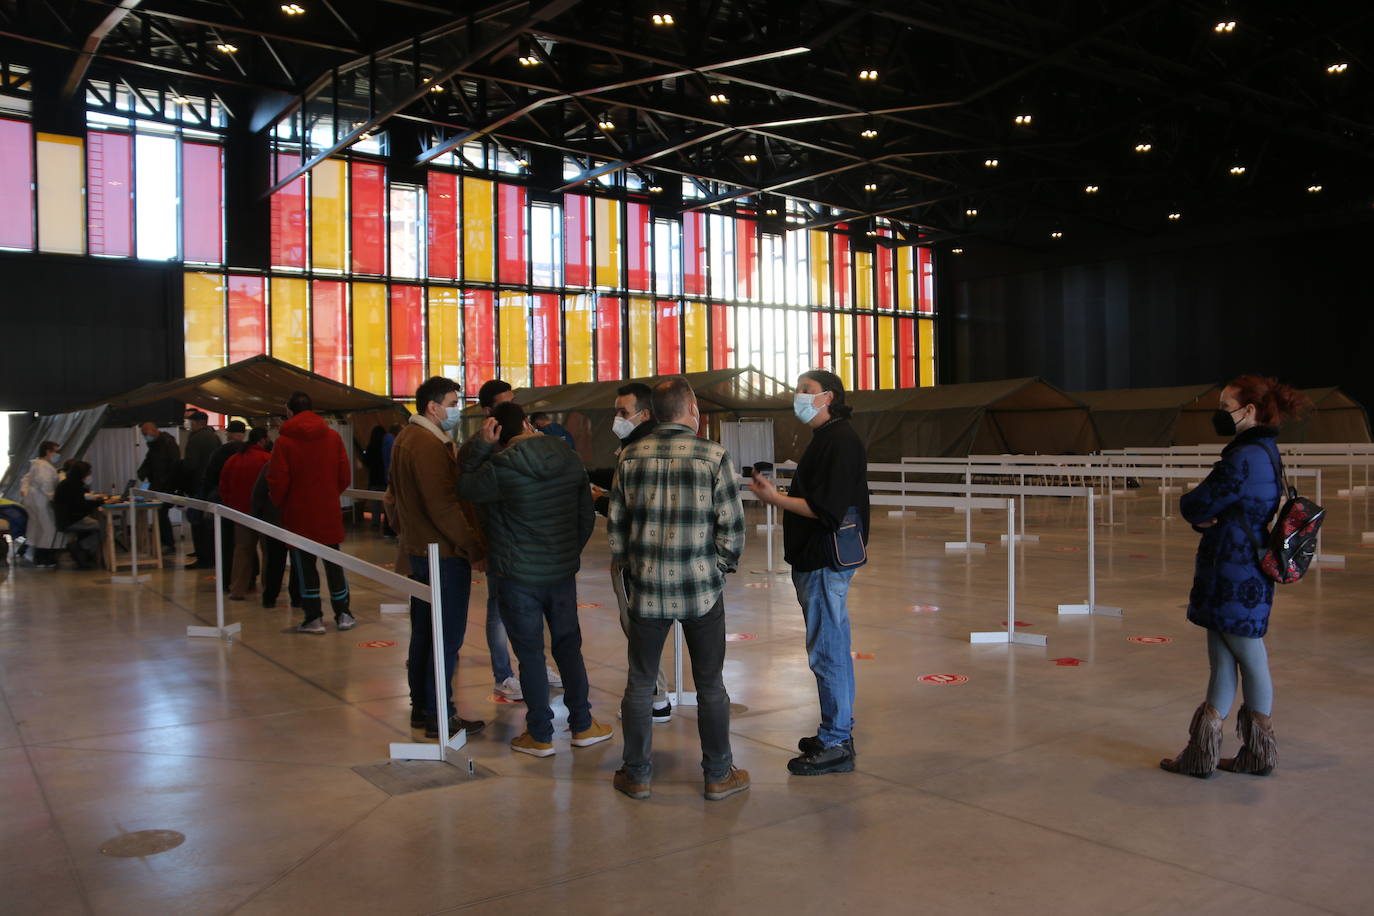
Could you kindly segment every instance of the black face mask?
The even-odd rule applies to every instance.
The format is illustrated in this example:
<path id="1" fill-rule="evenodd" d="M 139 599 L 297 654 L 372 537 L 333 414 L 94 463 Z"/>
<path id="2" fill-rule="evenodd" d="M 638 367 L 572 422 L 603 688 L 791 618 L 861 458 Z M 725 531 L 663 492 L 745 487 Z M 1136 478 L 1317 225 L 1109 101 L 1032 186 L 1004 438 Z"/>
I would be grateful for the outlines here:
<path id="1" fill-rule="evenodd" d="M 1219 407 L 1212 415 L 1212 425 L 1217 435 L 1225 437 L 1231 437 L 1237 434 L 1236 422 L 1233 416 L 1233 412 L 1229 412 Z"/>

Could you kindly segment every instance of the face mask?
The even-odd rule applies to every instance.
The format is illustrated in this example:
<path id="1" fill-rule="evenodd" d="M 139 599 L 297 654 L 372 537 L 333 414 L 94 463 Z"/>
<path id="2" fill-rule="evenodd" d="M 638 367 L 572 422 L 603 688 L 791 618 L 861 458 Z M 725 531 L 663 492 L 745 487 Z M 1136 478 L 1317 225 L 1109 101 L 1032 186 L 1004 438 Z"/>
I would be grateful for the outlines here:
<path id="1" fill-rule="evenodd" d="M 146 441 L 150 444 L 156 441 L 157 436 L 151 435 L 145 435 Z"/>
<path id="2" fill-rule="evenodd" d="M 461 418 L 462 406 L 456 406 L 445 407 L 445 416 L 440 423 L 440 427 L 445 431 L 450 431 L 457 426 Z"/>
<path id="3" fill-rule="evenodd" d="M 1230 437 L 1236 435 L 1237 431 L 1236 421 L 1233 415 L 1235 411 L 1227 411 L 1219 407 L 1212 415 L 1212 424 L 1217 436 Z"/>
<path id="4" fill-rule="evenodd" d="M 626 439 L 633 431 L 637 426 L 627 418 L 618 416 L 614 418 L 612 430 L 617 437 L 622 440 Z"/>
<path id="5" fill-rule="evenodd" d="M 819 413 L 819 409 L 814 404 L 814 400 L 817 395 L 799 393 L 794 396 L 793 411 L 800 422 L 807 424 Z"/>
<path id="6" fill-rule="evenodd" d="M 54 452 L 50 454 L 49 459 L 52 464 L 57 465 L 61 462 L 62 457 L 60 453 Z"/>

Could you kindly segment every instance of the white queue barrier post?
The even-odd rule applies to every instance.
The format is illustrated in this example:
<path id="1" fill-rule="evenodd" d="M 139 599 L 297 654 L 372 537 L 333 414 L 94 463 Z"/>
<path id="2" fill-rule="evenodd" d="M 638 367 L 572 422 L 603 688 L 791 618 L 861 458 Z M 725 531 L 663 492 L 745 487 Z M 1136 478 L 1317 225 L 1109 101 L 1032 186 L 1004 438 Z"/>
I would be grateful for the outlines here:
<path id="1" fill-rule="evenodd" d="M 442 615 L 442 576 L 439 569 L 439 545 L 431 542 L 427 548 L 429 571 L 429 600 L 431 623 L 432 661 L 434 667 L 435 707 L 438 732 L 438 743 L 394 742 L 390 744 L 390 758 L 394 760 L 429 760 L 457 765 L 455 754 L 466 744 L 466 732 L 460 730 L 455 734 L 449 735 L 447 676 L 444 655 L 444 629 Z"/>
<path id="2" fill-rule="evenodd" d="M 944 543 L 946 551 L 985 551 L 985 545 L 980 542 L 974 542 L 972 538 L 972 502 L 965 502 L 965 539 L 961 541 L 948 541 Z M 965 500 L 972 500 L 972 462 L 966 464 L 965 475 L 965 484 L 967 488 L 965 492 Z"/>
<path id="3" fill-rule="evenodd" d="M 976 644 L 990 644 L 994 643 L 1043 647 L 1047 645 L 1047 636 L 1038 634 L 1018 632 L 1016 628 L 1015 567 L 1016 500 L 1008 497 L 1006 504 L 1008 536 L 1007 547 L 1007 617 L 1005 630 L 995 631 L 976 631 L 970 633 L 969 642 Z"/>
<path id="4" fill-rule="evenodd" d="M 1089 615 L 1094 614 L 1119 617 L 1125 615 L 1121 607 L 1098 605 L 1096 601 L 1096 590 L 1095 555 L 1096 547 L 1094 501 L 1099 498 L 1090 487 L 1087 496 L 1088 558 L 1088 597 L 1085 604 L 1062 604 L 1058 606 L 1058 613 L 1062 615 Z"/>
<path id="5" fill-rule="evenodd" d="M 146 574 L 142 575 L 138 574 L 137 507 L 137 490 L 130 489 L 128 499 L 131 572 L 129 576 L 111 575 L 111 584 L 136 584 L 149 581 L 150 576 Z M 112 561 L 112 565 L 118 566 L 117 559 Z"/>
<path id="6" fill-rule="evenodd" d="M 226 581 L 223 565 L 222 535 L 223 521 L 216 506 L 211 512 L 214 522 L 215 576 L 216 612 L 216 627 L 187 626 L 187 637 L 223 638 L 231 642 L 233 636 L 241 631 L 241 624 L 237 622 L 226 626 L 224 618 L 224 585 Z"/>
<path id="7" fill-rule="evenodd" d="M 1345 568 L 1345 555 L 1323 554 L 1322 549 L 1322 533 L 1318 528 L 1314 562 L 1328 567 Z M 1315 468 L 1315 500 L 1319 506 L 1322 502 L 1322 472 L 1320 468 Z M 1286 499 L 1286 493 L 1281 495 Z"/>
<path id="8" fill-rule="evenodd" d="M 688 691 L 684 689 L 684 668 L 683 661 L 684 655 L 682 622 L 674 621 L 673 629 L 674 673 L 674 689 L 669 695 L 673 704 L 680 707 L 697 707 L 697 696 L 695 691 Z"/>

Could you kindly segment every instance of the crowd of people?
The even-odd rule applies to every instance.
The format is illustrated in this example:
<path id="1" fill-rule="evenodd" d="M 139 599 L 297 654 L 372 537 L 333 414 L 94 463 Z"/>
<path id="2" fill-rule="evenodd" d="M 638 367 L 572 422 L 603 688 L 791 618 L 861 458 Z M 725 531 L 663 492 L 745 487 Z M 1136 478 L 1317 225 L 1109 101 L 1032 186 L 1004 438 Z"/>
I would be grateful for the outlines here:
<path id="1" fill-rule="evenodd" d="M 705 438 L 696 395 L 686 377 L 674 376 L 653 386 L 633 382 L 617 389 L 613 430 L 621 445 L 603 467 L 586 468 L 568 431 L 545 414 L 526 415 L 508 382 L 490 379 L 477 394 L 485 420 L 460 448 L 455 437 L 462 410 L 459 383 L 436 376 L 419 385 L 410 422 L 369 441 L 369 486 L 382 490 L 383 530 L 394 535 L 412 579 L 441 587 L 445 709 L 438 709 L 430 606 L 413 598 L 408 667 L 412 727 L 437 737 L 442 713 L 450 731 L 476 735 L 486 723 L 458 714 L 451 685 L 465 633 L 474 572 L 487 578 L 486 635 L 496 693 L 525 705 L 525 730 L 510 743 L 513 751 L 544 759 L 557 753 L 550 689 L 562 687 L 573 748 L 608 741 L 615 729 L 593 716 L 578 613 L 577 574 L 598 513 L 606 517 L 611 580 L 626 641 L 627 680 L 618 713 L 623 729 L 623 765 L 614 773 L 613 788 L 636 800 L 651 796 L 653 728 L 674 714 L 660 658 L 673 625 L 681 625 L 695 685 L 705 798 L 720 800 L 749 788 L 750 774 L 734 765 L 730 742 L 730 700 L 723 678 L 726 635 L 725 582 L 742 557 L 745 527 L 736 466 L 723 445 Z M 1280 423 L 1308 406 L 1300 393 L 1272 379 L 1244 376 L 1224 386 L 1214 421 L 1218 433 L 1232 439 L 1206 480 L 1182 498 L 1182 514 L 1201 535 L 1187 619 L 1208 631 L 1209 684 L 1180 755 L 1159 761 L 1165 771 L 1203 777 L 1218 769 L 1264 775 L 1278 763 L 1272 720 L 1273 690 L 1264 643 L 1275 583 L 1261 572 L 1254 553 L 1283 495 L 1282 468 L 1274 442 Z M 749 490 L 782 513 L 784 554 L 805 625 L 805 652 L 815 678 L 820 716 L 816 733 L 800 737 L 788 771 L 801 777 L 854 770 L 855 681 L 847 593 L 866 558 L 870 518 L 865 445 L 852 427 L 843 383 L 829 371 L 812 370 L 799 377 L 792 411 L 813 433 L 785 493 L 764 473 L 750 474 Z M 303 539 L 337 549 L 344 539 L 340 498 L 354 472 L 341 438 L 300 391 L 290 397 L 278 437 L 233 421 L 222 445 L 201 411 L 191 411 L 185 459 L 172 436 L 145 422 L 146 456 L 138 473 L 155 490 L 188 492 L 274 524 Z M 51 568 L 64 545 L 83 566 L 94 562 L 99 496 L 89 491 L 90 464 L 63 460 L 58 442 L 43 442 L 22 485 L 34 565 Z M 275 607 L 289 552 L 291 605 L 302 610 L 301 634 L 326 633 L 316 554 L 236 524 L 225 535 L 232 573 L 224 586 L 232 600 L 244 600 L 258 579 L 264 608 Z M 355 627 L 343 568 L 326 559 L 324 576 L 337 630 Z M 1239 687 L 1245 696 L 1236 718 L 1242 745 L 1236 757 L 1220 759 L 1221 729 Z M 196 566 L 215 565 L 209 519 L 189 517 Z M 438 544 L 438 566 L 430 567 L 429 544 Z M 164 509 L 160 536 L 171 538 Z"/>

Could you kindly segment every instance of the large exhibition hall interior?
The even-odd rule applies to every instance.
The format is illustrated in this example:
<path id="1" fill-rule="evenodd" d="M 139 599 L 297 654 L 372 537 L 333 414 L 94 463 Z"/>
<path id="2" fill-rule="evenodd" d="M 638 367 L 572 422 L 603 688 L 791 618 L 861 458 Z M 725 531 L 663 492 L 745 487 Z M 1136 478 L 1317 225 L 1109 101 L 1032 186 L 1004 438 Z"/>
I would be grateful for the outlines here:
<path id="1" fill-rule="evenodd" d="M 1074 914 L 1373 913 L 1374 449 L 1366 406 L 1374 401 L 1374 8 L 1365 0 L 1296 4 L 1267 0 L 664 0 L 0 0 L 0 837 L 0 914 L 871 913 Z"/>

